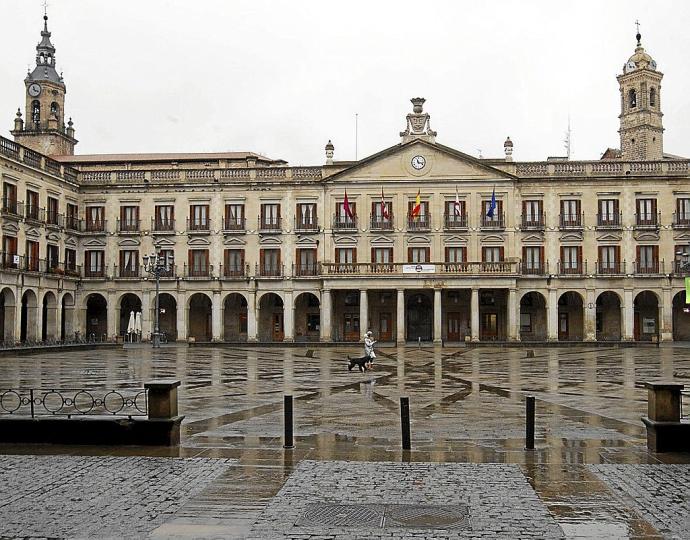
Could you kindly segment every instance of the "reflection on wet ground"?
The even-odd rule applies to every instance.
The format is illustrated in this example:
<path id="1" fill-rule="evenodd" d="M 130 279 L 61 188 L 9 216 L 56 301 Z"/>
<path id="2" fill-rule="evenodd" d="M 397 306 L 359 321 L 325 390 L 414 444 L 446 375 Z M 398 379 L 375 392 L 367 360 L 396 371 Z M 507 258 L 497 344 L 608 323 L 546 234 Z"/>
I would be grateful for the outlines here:
<path id="1" fill-rule="evenodd" d="M 343 460 L 375 462 L 490 463 L 516 464 L 568 537 L 654 537 L 659 532 L 599 476 L 588 470 L 587 465 L 611 464 L 632 465 L 690 462 L 690 456 L 647 453 L 641 417 L 647 412 L 645 382 L 660 379 L 690 382 L 690 349 L 680 347 L 535 349 L 533 359 L 525 349 L 403 348 L 382 349 L 374 370 L 363 374 L 346 370 L 346 354 L 359 354 L 359 348 L 205 348 L 169 347 L 154 351 L 147 347 L 91 352 L 50 353 L 39 357 L 2 358 L 0 387 L 54 387 L 121 388 L 155 378 L 175 378 L 183 381 L 179 391 L 180 413 L 186 415 L 180 449 L 2 446 L 1 453 L 176 456 L 237 458 L 221 478 L 183 508 L 163 530 L 169 535 L 213 518 L 236 532 L 247 528 L 302 460 Z M 295 450 L 282 449 L 282 400 L 285 393 L 295 397 Z M 524 395 L 537 397 L 536 450 L 524 451 Z M 412 421 L 412 451 L 402 452 L 400 445 L 399 399 L 409 396 Z"/>

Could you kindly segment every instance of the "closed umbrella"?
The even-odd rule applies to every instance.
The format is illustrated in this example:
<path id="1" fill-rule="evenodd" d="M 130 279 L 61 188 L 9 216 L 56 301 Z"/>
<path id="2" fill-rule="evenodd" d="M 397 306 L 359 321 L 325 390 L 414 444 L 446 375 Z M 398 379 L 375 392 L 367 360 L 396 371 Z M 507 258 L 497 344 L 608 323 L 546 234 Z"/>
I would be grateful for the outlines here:
<path id="1" fill-rule="evenodd" d="M 141 337 L 142 331 L 141 312 L 137 312 L 135 318 L 135 325 L 134 330 L 139 338 Z"/>
<path id="2" fill-rule="evenodd" d="M 132 334 L 135 330 L 135 315 L 134 311 L 131 311 L 127 328 L 127 335 Z"/>

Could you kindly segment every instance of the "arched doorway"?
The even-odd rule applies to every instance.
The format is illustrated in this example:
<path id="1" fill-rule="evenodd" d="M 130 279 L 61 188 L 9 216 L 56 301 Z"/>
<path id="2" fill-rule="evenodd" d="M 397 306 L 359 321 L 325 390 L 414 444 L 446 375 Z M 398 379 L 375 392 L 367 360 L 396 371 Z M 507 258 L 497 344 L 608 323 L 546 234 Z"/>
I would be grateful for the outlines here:
<path id="1" fill-rule="evenodd" d="M 430 295 L 424 292 L 418 292 L 409 295 L 406 302 L 406 323 L 407 335 L 406 340 L 411 341 L 432 341 L 433 337 L 432 333 L 433 313 L 433 300 Z"/>
<path id="2" fill-rule="evenodd" d="M 168 293 L 159 293 L 159 331 L 165 334 L 167 341 L 171 342 L 177 340 L 177 303 L 175 297 Z M 154 302 L 154 318 L 155 316 L 155 300 Z M 155 318 L 152 323 L 155 324 Z"/>
<path id="3" fill-rule="evenodd" d="M 21 312 L 20 331 L 20 341 L 24 342 L 29 341 L 36 341 L 38 337 L 37 334 L 37 309 L 38 304 L 36 294 L 32 289 L 27 289 L 22 296 Z"/>
<path id="4" fill-rule="evenodd" d="M 142 303 L 140 298 L 136 294 L 128 293 L 123 295 L 120 299 L 119 322 L 119 335 L 126 335 L 130 319 L 131 314 L 133 311 L 135 315 L 142 311 Z"/>
<path id="5" fill-rule="evenodd" d="M 195 293 L 189 298 L 188 336 L 193 338 L 197 341 L 212 341 L 212 300 L 205 293 Z"/>
<path id="6" fill-rule="evenodd" d="M 676 341 L 690 341 L 690 304 L 686 304 L 686 291 L 680 291 L 673 297 L 672 310 L 672 318 L 673 340 Z"/>
<path id="7" fill-rule="evenodd" d="M 71 293 L 65 293 L 62 298 L 61 305 L 61 320 L 60 339 L 64 341 L 74 338 L 74 298 Z"/>
<path id="8" fill-rule="evenodd" d="M 658 297 L 651 291 L 642 291 L 635 297 L 634 304 L 634 339 L 637 341 L 651 341 L 658 340 L 659 328 L 659 314 Z"/>
<path id="9" fill-rule="evenodd" d="M 223 335 L 225 341 L 238 342 L 243 342 L 247 341 L 247 323 L 248 311 L 247 302 L 244 296 L 238 293 L 231 293 L 226 296 L 224 300 L 224 319 L 223 324 L 224 330 Z"/>
<path id="10" fill-rule="evenodd" d="M 42 319 L 41 338 L 43 341 L 56 339 L 57 329 L 57 301 L 53 291 L 49 291 L 44 294 L 42 305 Z"/>
<path id="11" fill-rule="evenodd" d="M 86 302 L 86 339 L 91 340 L 98 340 L 107 339 L 107 301 L 101 294 L 93 293 L 88 296 Z"/>
<path id="12" fill-rule="evenodd" d="M 274 293 L 267 293 L 260 297 L 259 306 L 259 318 L 258 335 L 259 341 L 268 342 L 280 342 L 284 340 L 284 336 L 283 317 L 284 313 L 283 304 L 281 297 Z"/>
<path id="13" fill-rule="evenodd" d="M 620 297 L 615 292 L 607 291 L 602 293 L 597 297 L 596 304 L 596 341 L 620 341 L 622 337 L 621 304 Z"/>
<path id="14" fill-rule="evenodd" d="M 540 292 L 529 292 L 522 296 L 520 303 L 520 319 L 519 324 L 521 341 L 547 341 L 547 328 L 546 299 Z"/>
<path id="15" fill-rule="evenodd" d="M 320 337 L 320 304 L 319 299 L 314 293 L 302 293 L 295 299 L 295 341 L 319 341 Z"/>
<path id="16" fill-rule="evenodd" d="M 8 344 L 14 344 L 15 338 L 14 334 L 15 324 L 15 317 L 16 311 L 15 296 L 12 290 L 8 288 L 4 288 L 0 294 L 0 323 L 2 326 L 0 333 L 0 337 L 2 341 Z"/>
<path id="17" fill-rule="evenodd" d="M 558 303 L 558 337 L 559 341 L 582 341 L 584 334 L 583 330 L 584 326 L 584 318 L 583 299 L 581 295 L 574 291 L 568 291 L 560 296 Z"/>

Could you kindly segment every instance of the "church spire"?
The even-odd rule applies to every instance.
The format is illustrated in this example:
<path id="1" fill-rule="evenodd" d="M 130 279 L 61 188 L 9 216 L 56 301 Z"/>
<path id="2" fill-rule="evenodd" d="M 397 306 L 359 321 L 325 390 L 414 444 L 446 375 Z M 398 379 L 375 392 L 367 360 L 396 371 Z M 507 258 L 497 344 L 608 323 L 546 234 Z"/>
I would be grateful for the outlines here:
<path id="1" fill-rule="evenodd" d="M 48 18 L 46 9 L 43 16 L 44 22 L 44 26 L 41 35 L 41 40 L 36 47 L 36 66 L 32 72 L 27 76 L 27 80 L 36 81 L 49 81 L 60 84 L 64 83 L 61 76 L 57 72 L 55 68 L 55 48 L 50 40 L 51 33 L 48 29 Z"/>

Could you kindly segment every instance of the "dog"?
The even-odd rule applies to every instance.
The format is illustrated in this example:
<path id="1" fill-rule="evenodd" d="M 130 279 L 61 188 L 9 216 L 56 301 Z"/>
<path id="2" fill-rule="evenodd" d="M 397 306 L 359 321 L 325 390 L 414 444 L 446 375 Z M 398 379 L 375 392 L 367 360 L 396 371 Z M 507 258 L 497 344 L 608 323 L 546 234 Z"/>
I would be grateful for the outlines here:
<path id="1" fill-rule="evenodd" d="M 371 359 L 367 356 L 360 357 L 356 358 L 352 358 L 348 355 L 347 357 L 349 362 L 348 365 L 348 370 L 351 371 L 356 365 L 360 372 L 365 372 L 370 367 Z"/>

